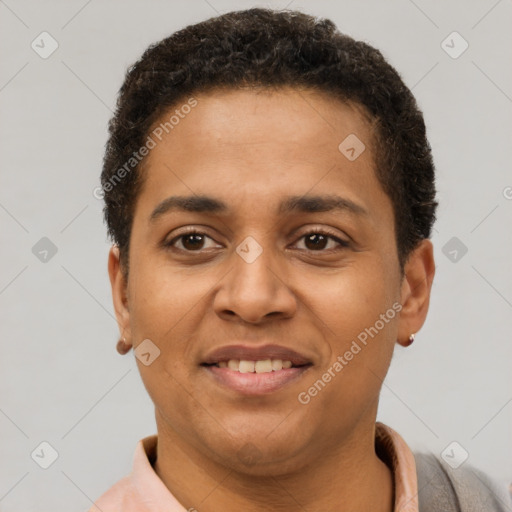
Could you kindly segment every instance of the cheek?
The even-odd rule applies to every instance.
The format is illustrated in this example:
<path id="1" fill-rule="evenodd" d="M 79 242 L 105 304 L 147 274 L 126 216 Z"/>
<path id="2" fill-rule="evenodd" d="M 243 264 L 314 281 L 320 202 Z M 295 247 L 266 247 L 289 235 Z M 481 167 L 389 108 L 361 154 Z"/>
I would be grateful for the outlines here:
<path id="1" fill-rule="evenodd" d="M 133 274 L 134 278 L 130 290 L 130 316 L 131 326 L 135 333 L 136 340 L 140 341 L 145 338 L 153 339 L 158 345 L 171 340 L 179 340 L 183 335 L 182 331 L 187 322 L 188 317 L 201 307 L 201 298 L 205 296 L 209 285 L 203 280 L 194 279 L 181 269 L 172 268 L 153 255 L 148 254 L 137 258 L 141 261 L 134 261 L 133 268 Z M 181 332 L 181 336 L 176 335 Z"/>
<path id="2" fill-rule="evenodd" d="M 331 282 L 322 295 L 318 294 L 314 309 L 321 321 L 318 325 L 328 325 L 326 340 L 330 354 L 315 374 L 305 381 L 298 400 L 313 425 L 316 418 L 323 417 L 323 436 L 346 436 L 360 418 L 371 413 L 376 408 L 383 380 L 389 367 L 394 345 L 396 315 L 384 282 L 377 286 L 374 280 L 359 274 L 349 277 L 348 272 L 341 278 Z M 380 316 L 388 311 L 387 324 Z"/>
<path id="3" fill-rule="evenodd" d="M 205 305 L 201 300 L 209 289 L 206 283 L 191 279 L 182 273 L 172 272 L 167 268 L 162 268 L 148 263 L 142 267 L 133 266 L 133 280 L 130 291 L 130 321 L 136 354 L 142 351 L 144 343 L 149 346 L 152 362 L 148 365 L 144 364 L 149 358 L 139 357 L 137 362 L 142 379 L 147 390 L 155 404 L 180 404 L 186 397 L 182 397 L 182 389 L 187 388 L 188 370 L 183 361 L 190 361 L 193 344 L 191 337 L 194 332 L 194 326 L 200 325 L 205 313 L 200 310 Z"/>
<path id="4" fill-rule="evenodd" d="M 331 330 L 331 335 L 342 340 L 355 336 L 367 327 L 374 324 L 381 314 L 391 307 L 399 290 L 392 282 L 389 270 L 384 269 L 379 262 L 371 263 L 372 255 L 336 272 L 322 277 L 316 276 L 304 281 L 303 288 L 304 292 L 303 297 Z M 396 288 L 398 291 L 390 291 Z M 313 281 L 315 286 L 311 287 Z"/>
<path id="5" fill-rule="evenodd" d="M 309 295 L 309 305 L 321 321 L 319 325 L 324 325 L 328 327 L 325 331 L 330 353 L 329 361 L 324 370 L 331 368 L 334 363 L 342 358 L 343 371 L 334 373 L 343 373 L 351 385 L 364 386 L 367 379 L 374 373 L 381 376 L 387 371 L 396 339 L 398 312 L 397 314 L 399 291 L 391 271 L 385 270 L 377 260 L 375 264 L 354 265 L 335 276 L 320 282 L 316 292 Z"/>

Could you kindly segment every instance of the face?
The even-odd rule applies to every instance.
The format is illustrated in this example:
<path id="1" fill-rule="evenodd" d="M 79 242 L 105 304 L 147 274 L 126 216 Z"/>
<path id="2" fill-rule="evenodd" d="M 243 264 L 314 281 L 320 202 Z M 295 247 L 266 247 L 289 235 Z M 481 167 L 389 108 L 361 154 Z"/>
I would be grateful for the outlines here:
<path id="1" fill-rule="evenodd" d="M 154 403 L 159 435 L 225 466 L 258 474 L 296 469 L 332 451 L 340 439 L 348 441 L 358 429 L 370 428 L 375 420 L 379 392 L 398 337 L 417 331 L 424 319 L 426 305 L 413 307 L 410 282 L 401 279 L 395 237 L 393 208 L 376 177 L 372 130 L 361 109 L 316 92 L 282 89 L 277 92 L 231 91 L 196 95 L 197 105 L 151 150 L 145 161 L 146 181 L 136 205 L 130 244 L 130 272 L 127 284 L 122 281 L 115 250 L 111 250 L 109 267 L 120 328 L 137 352 L 148 354 L 137 360 L 142 379 Z"/>

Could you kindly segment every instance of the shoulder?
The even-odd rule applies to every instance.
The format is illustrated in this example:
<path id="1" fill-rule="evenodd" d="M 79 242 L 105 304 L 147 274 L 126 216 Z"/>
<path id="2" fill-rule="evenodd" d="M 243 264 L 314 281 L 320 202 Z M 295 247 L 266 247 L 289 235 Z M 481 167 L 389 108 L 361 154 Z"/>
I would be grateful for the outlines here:
<path id="1" fill-rule="evenodd" d="M 417 468 L 419 508 L 420 512 L 432 512 L 442 510 L 457 512 L 512 512 L 512 498 L 507 488 L 493 480 L 486 474 L 474 467 L 466 463 L 458 467 L 452 467 L 441 458 L 432 453 L 421 453 L 415 452 L 414 455 Z"/>

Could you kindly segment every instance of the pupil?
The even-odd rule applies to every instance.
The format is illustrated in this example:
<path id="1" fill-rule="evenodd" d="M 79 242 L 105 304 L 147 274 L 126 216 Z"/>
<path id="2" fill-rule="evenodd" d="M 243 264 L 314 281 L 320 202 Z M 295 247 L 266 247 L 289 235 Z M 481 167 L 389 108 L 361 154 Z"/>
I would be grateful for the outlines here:
<path id="1" fill-rule="evenodd" d="M 311 234 L 306 237 L 306 247 L 309 249 L 321 249 L 325 248 L 327 239 L 328 238 L 321 234 Z M 311 247 L 307 244 L 312 242 L 312 246 Z"/>
<path id="2" fill-rule="evenodd" d="M 185 248 L 194 250 L 195 249 L 201 248 L 201 247 L 204 242 L 202 238 L 202 235 L 198 234 L 191 234 L 186 236 L 183 240 L 183 244 Z"/>

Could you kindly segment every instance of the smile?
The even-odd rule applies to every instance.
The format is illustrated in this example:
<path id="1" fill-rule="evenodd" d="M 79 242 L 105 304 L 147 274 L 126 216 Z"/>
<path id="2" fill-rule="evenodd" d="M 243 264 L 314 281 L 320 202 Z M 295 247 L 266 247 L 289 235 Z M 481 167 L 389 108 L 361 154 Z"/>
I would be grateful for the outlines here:
<path id="1" fill-rule="evenodd" d="M 270 345 L 256 346 L 245 343 L 239 343 L 218 348 L 209 353 L 200 365 L 206 371 L 208 376 L 218 385 L 235 393 L 245 395 L 262 395 L 276 392 L 300 378 L 314 364 L 311 358 L 292 349 L 277 345 Z"/>
<path id="2" fill-rule="evenodd" d="M 229 359 L 231 360 L 218 362 L 215 366 L 219 368 L 227 368 L 233 371 L 237 371 L 241 373 L 269 373 L 275 371 L 280 371 L 284 369 L 288 369 L 293 366 L 291 360 L 273 359 L 268 359 L 253 361 L 255 360 L 245 360 Z"/>

